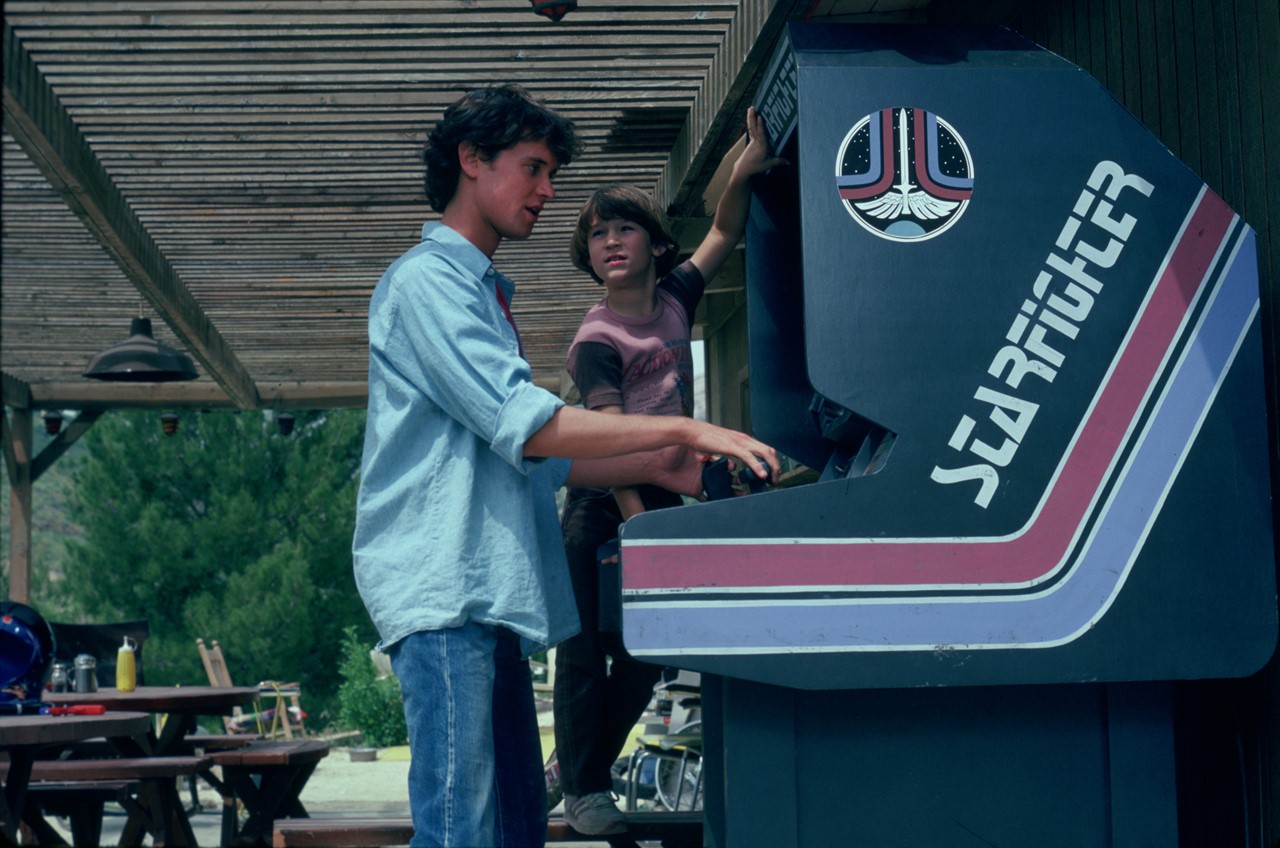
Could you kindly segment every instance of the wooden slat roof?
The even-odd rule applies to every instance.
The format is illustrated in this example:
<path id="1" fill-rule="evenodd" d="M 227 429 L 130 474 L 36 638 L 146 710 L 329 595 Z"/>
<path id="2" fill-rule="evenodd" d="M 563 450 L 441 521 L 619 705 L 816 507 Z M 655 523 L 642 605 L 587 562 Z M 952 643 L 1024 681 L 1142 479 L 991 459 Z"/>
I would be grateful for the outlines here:
<path id="1" fill-rule="evenodd" d="M 753 77 L 788 15 L 893 13 L 926 6 L 925 0 L 581 0 L 577 10 L 555 24 L 532 13 L 526 0 L 170 0 L 9 2 L 4 5 L 5 40 L 0 357 L 7 404 L 50 407 L 137 405 L 337 406 L 362 404 L 367 363 L 366 306 L 373 286 L 388 263 L 418 239 L 421 223 L 432 216 L 422 196 L 421 146 L 427 129 L 464 90 L 495 82 L 518 81 L 576 122 L 587 149 L 557 180 L 558 195 L 529 241 L 503 244 L 494 261 L 521 286 L 514 308 L 537 381 L 558 389 L 562 357 L 579 318 L 601 292 L 568 262 L 568 241 L 574 215 L 591 188 L 621 180 L 650 188 L 680 216 L 703 216 L 702 192 L 723 152 L 737 135 Z M 80 376 L 92 355 L 126 337 L 131 316 L 151 316 L 158 340 L 193 353 L 201 379 L 164 387 L 96 383 Z"/>

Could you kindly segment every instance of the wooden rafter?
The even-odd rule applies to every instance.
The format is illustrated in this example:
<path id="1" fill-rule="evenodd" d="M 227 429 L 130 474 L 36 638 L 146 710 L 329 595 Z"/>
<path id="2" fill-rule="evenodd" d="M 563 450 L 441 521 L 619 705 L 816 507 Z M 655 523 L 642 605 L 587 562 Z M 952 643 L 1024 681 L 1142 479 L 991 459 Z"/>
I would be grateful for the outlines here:
<path id="1" fill-rule="evenodd" d="M 198 305 L 115 186 L 7 21 L 3 30 L 4 59 L 3 124 L 50 183 L 179 338 L 238 405 L 248 409 L 260 405 L 254 381 Z"/>
<path id="2" fill-rule="evenodd" d="M 697 217 L 707 214 L 703 207 L 703 195 L 720 159 L 740 135 L 746 109 L 754 92 L 755 82 L 769 58 L 786 21 L 813 4 L 810 0 L 744 0 L 695 96 L 689 115 L 658 181 L 655 195 L 673 217 Z"/>
<path id="3" fill-rule="evenodd" d="M 47 382 L 34 384 L 28 389 L 29 405 L 40 408 L 102 409 L 111 408 L 160 408 L 219 409 L 237 406 L 218 385 L 207 382 L 136 384 L 129 393 L 121 395 L 116 385 L 86 382 Z M 259 383 L 256 387 L 260 408 L 308 408 L 323 409 L 364 407 L 367 401 L 367 383 L 352 381 L 312 381 Z"/>
<path id="4" fill-rule="evenodd" d="M 40 452 L 31 463 L 30 477 L 32 483 L 36 482 L 42 474 L 82 436 L 103 413 L 101 409 L 87 409 L 79 412 L 75 418 L 48 444 Z"/>
<path id="5" fill-rule="evenodd" d="M 532 238 L 504 243 L 493 259 L 519 286 L 512 304 L 536 383 L 557 390 L 572 333 L 600 290 L 568 261 L 567 248 L 578 210 L 595 187 L 612 182 L 633 183 L 673 203 L 691 245 L 704 229 L 703 186 L 739 130 L 757 66 L 766 61 L 784 21 L 795 14 L 883 14 L 929 4 L 927 0 L 592 0 L 558 23 L 535 15 L 519 0 L 323 0 L 223 0 L 213 5 L 195 0 L 11 0 L 5 3 L 7 129 L 0 137 L 4 177 L 0 368 L 35 388 L 35 403 L 77 409 L 114 406 L 241 406 L 257 402 L 260 406 L 359 405 L 367 368 L 367 309 L 372 289 L 387 265 L 417 240 L 421 224 L 434 216 L 423 198 L 421 149 L 426 132 L 463 90 L 497 82 L 518 82 L 574 122 L 585 149 L 561 174 Z M 80 377 L 92 355 L 117 342 L 147 298 L 157 302 L 156 339 L 189 350 L 201 365 L 202 378 L 179 387 L 100 385 Z M 66 199 L 84 202 L 72 189 L 97 206 L 88 210 L 137 261 L 120 263 Z M 55 141 L 64 144 L 66 177 L 44 160 Z M 108 186 L 109 204 L 87 192 L 91 176 Z M 202 349 L 204 328 L 216 328 L 222 347 Z M 144 250 L 127 241 L 137 231 L 149 240 Z M 185 294 L 165 290 L 171 272 Z M 155 276 L 140 297 L 138 278 Z"/>
<path id="6" fill-rule="evenodd" d="M 31 395 L 30 386 L 22 380 L 9 374 L 0 372 L 0 390 L 2 394 L 4 406 L 19 409 L 27 409 L 31 407 Z"/>

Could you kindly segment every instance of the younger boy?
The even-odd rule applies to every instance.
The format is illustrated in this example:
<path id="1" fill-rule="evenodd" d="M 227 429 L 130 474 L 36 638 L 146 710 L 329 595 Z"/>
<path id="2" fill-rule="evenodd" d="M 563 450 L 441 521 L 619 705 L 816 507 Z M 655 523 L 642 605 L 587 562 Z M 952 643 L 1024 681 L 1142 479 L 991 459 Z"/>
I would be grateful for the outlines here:
<path id="1" fill-rule="evenodd" d="M 584 407 L 599 412 L 691 417 L 693 413 L 693 367 L 690 340 L 692 320 L 707 281 L 719 271 L 745 231 L 751 177 L 784 161 L 770 156 L 763 120 L 752 107 L 747 113 L 747 145 L 736 161 L 709 232 L 690 259 L 678 264 L 679 247 L 654 199 L 634 186 L 616 185 L 597 190 L 580 213 L 571 248 L 572 262 L 606 288 L 606 297 L 587 312 L 568 354 L 566 367 L 578 386 Z M 680 495 L 654 486 L 570 489 L 562 516 L 562 526 L 582 631 L 557 648 L 554 704 L 556 747 L 567 822 L 582 834 L 605 835 L 625 831 L 625 821 L 611 799 L 611 767 L 649 699 L 662 668 L 615 655 L 610 666 L 598 629 L 598 546 L 615 537 L 620 523 L 640 511 L 681 504 Z"/>

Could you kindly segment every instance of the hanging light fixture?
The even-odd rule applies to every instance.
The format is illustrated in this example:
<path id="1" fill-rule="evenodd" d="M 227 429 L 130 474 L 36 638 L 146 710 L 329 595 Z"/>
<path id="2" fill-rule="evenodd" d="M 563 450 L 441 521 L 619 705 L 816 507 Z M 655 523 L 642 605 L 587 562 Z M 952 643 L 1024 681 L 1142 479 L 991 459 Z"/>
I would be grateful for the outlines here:
<path id="1" fill-rule="evenodd" d="M 530 0 L 533 10 L 537 14 L 548 18 L 553 21 L 559 21 L 567 14 L 577 8 L 577 0 Z"/>
<path id="2" fill-rule="evenodd" d="M 46 433 L 50 435 L 57 435 L 60 431 L 64 420 L 61 414 L 57 412 L 48 412 L 43 415 L 43 419 Z"/>
<path id="3" fill-rule="evenodd" d="M 165 413 L 160 416 L 163 433 L 168 436 L 176 434 L 179 424 L 179 416 L 173 413 Z"/>
<path id="4" fill-rule="evenodd" d="M 294 428 L 296 417 L 288 412 L 279 414 L 276 418 L 276 421 L 279 433 L 284 436 L 290 435 Z"/>
<path id="5" fill-rule="evenodd" d="M 94 379 L 109 381 L 156 382 L 191 380 L 198 376 L 191 360 L 186 354 L 158 342 L 153 338 L 150 318 L 138 317 L 132 319 L 130 335 L 126 340 L 96 355 L 90 362 L 83 376 Z"/>

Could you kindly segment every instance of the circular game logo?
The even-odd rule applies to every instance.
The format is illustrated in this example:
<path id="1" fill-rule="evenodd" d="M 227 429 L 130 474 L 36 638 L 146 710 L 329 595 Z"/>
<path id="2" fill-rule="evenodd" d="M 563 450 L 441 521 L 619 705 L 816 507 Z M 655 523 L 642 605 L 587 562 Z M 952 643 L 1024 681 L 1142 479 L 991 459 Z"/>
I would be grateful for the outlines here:
<path id="1" fill-rule="evenodd" d="M 922 241 L 937 236 L 956 223 L 967 207 L 973 187 L 973 167 L 969 151 L 962 138 L 948 122 L 922 109 L 902 107 L 884 109 L 860 119 L 845 137 L 836 156 L 836 187 L 846 209 L 857 222 L 877 236 L 900 242 Z"/>

